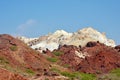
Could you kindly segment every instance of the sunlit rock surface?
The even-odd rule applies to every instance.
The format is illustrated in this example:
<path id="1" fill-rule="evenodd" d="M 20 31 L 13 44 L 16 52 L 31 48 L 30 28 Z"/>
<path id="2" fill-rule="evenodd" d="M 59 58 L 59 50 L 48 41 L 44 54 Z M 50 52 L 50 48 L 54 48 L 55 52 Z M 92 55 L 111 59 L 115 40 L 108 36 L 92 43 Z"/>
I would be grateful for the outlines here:
<path id="1" fill-rule="evenodd" d="M 58 30 L 55 32 L 54 33 L 39 37 L 40 38 L 34 38 L 18 37 L 18 38 L 28 44 L 31 48 L 41 50 L 46 50 L 46 48 L 47 48 L 52 51 L 55 49 L 56 49 L 60 46 L 58 45 L 65 45 L 63 44 L 69 45 L 80 46 L 78 45 L 83 46 L 85 46 L 87 42 L 88 43 L 90 41 L 99 41 L 100 43 L 104 43 L 105 45 L 114 47 L 115 45 L 115 44 L 114 40 L 110 39 L 108 39 L 104 33 L 100 33 L 100 32 L 90 27 L 86 28 L 84 28 L 80 30 L 77 30 L 79 31 L 73 33 L 69 33 L 63 30 Z"/>

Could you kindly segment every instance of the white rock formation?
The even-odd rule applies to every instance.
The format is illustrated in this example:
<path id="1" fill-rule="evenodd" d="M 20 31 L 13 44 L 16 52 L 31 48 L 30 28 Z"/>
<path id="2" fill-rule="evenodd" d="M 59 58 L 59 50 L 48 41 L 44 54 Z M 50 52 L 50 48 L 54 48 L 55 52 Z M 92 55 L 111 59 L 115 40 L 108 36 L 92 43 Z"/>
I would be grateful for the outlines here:
<path id="1" fill-rule="evenodd" d="M 87 42 L 92 41 L 98 41 L 107 45 L 107 46 L 111 46 L 114 47 L 115 46 L 115 42 L 113 40 L 109 39 L 107 39 L 106 35 L 101 33 L 94 29 L 90 27 L 89 28 L 85 28 L 81 30 L 80 30 L 74 34 L 72 39 L 73 39 L 70 44 L 73 45 L 79 46 L 77 45 L 85 46 Z M 78 44 L 79 43 L 81 44 Z"/>
<path id="2" fill-rule="evenodd" d="M 52 34 L 51 34 L 37 38 L 30 38 L 20 37 L 19 39 L 23 41 L 29 45 L 34 49 L 39 48 L 43 50 L 45 50 L 47 48 L 52 51 L 53 50 L 58 48 L 60 44 L 61 45 L 65 45 L 63 44 L 69 45 L 73 45 L 77 46 L 82 45 L 80 46 L 85 46 L 87 42 L 92 41 L 98 41 L 107 45 L 107 46 L 111 46 L 113 47 L 115 46 L 115 42 L 112 40 L 107 38 L 105 34 L 101 33 L 94 29 L 90 27 L 89 28 L 85 28 L 76 32 L 72 33 L 69 33 L 63 30 L 58 30 Z"/>
<path id="3" fill-rule="evenodd" d="M 46 41 L 43 41 L 39 43 L 35 45 L 34 45 L 30 47 L 34 49 L 37 48 L 41 48 L 39 49 L 44 50 L 49 49 L 50 51 L 54 51 L 53 50 L 58 48 L 59 44 L 58 44 L 54 42 L 47 43 Z"/>
<path id="4" fill-rule="evenodd" d="M 82 53 L 84 52 L 81 52 L 75 51 L 76 56 L 77 56 L 84 59 L 87 55 L 88 56 L 90 55 L 86 52 Z"/>
<path id="5" fill-rule="evenodd" d="M 28 43 L 36 39 L 37 40 L 39 38 L 29 38 L 22 36 L 18 36 L 17 39 L 19 39 L 24 42 L 27 43 Z"/>

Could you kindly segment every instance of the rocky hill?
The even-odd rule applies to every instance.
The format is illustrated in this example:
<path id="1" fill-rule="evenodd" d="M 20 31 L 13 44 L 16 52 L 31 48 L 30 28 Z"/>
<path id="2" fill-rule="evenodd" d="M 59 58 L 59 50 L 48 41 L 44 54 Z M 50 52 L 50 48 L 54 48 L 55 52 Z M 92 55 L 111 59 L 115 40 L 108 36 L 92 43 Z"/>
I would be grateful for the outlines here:
<path id="1" fill-rule="evenodd" d="M 43 54 L 39 52 L 32 49 L 23 42 L 7 34 L 1 34 L 0 37 L 0 80 L 47 80 L 45 79 L 54 80 L 59 80 L 57 79 L 67 80 L 68 78 L 64 76 L 62 76 L 62 75 L 52 71 L 51 69 L 55 66 L 53 65 L 59 66 L 58 64 L 55 64 L 51 62 L 52 58 L 48 54 L 49 51 L 48 50 L 46 54 Z M 65 69 L 63 68 L 62 67 L 62 70 L 60 66 L 61 72 L 62 71 Z M 66 70 L 67 70 L 66 68 L 65 71 Z M 51 55 L 51 52 L 50 53 Z"/>
<path id="2" fill-rule="evenodd" d="M 29 78 L 30 78 L 36 74 L 38 74 L 36 73 L 42 74 L 44 73 L 44 69 L 47 69 L 48 70 L 50 63 L 51 62 L 48 62 L 44 55 L 40 54 L 34 50 L 30 48 L 25 44 L 19 40 L 14 38 L 11 36 L 6 34 L 2 34 L 1 36 L 0 34 L 0 73 L 3 73 L 1 74 L 0 75 L 0 80 L 29 80 Z M 32 80 L 34 80 L 33 78 Z M 25 77 L 27 78 L 24 78 Z"/>
<path id="3" fill-rule="evenodd" d="M 107 45 L 107 46 L 111 46 L 113 47 L 115 46 L 115 42 L 112 40 L 107 38 L 105 34 L 103 33 L 101 33 L 94 29 L 90 27 L 88 28 L 84 28 L 80 30 L 77 30 L 79 31 L 73 33 L 69 33 L 63 30 L 58 30 L 55 32 L 54 33 L 39 37 L 40 38 L 31 38 L 19 37 L 17 38 L 23 41 L 32 48 L 35 49 L 41 50 L 45 50 L 47 48 L 52 51 L 55 49 L 56 49 L 60 46 L 58 45 L 65 45 L 63 44 L 69 45 L 80 46 L 78 45 L 83 46 L 85 46 L 87 42 L 92 41 L 98 41 Z"/>
<path id="4" fill-rule="evenodd" d="M 70 45 L 68 46 L 63 46 L 58 49 L 58 51 L 60 51 L 64 53 L 64 54 L 61 55 L 60 58 L 63 63 L 63 64 L 67 64 L 71 65 L 72 69 L 74 68 L 77 71 L 88 73 L 92 73 L 96 74 L 103 73 L 107 73 L 111 70 L 113 69 L 120 68 L 120 53 L 117 51 L 120 51 L 115 49 L 115 48 L 107 46 L 101 43 L 97 42 L 88 42 L 86 46 L 84 47 L 76 48 L 78 47 Z"/>
<path id="5" fill-rule="evenodd" d="M 39 54 L 34 50 L 33 50 L 30 48 L 25 44 L 19 40 L 16 39 L 9 35 L 5 34 L 1 35 L 0 36 L 0 54 L 1 52 L 0 56 L 1 60 L 5 58 L 5 60 L 8 60 L 8 63 L 13 66 L 16 67 L 20 67 L 24 65 L 25 65 L 26 68 L 29 68 L 35 70 L 39 70 L 37 69 L 41 70 L 43 66 L 44 67 L 47 67 L 47 61 L 42 57 L 43 56 Z"/>
<path id="6" fill-rule="evenodd" d="M 86 28 L 74 33 L 68 33 L 62 30 L 59 30 L 51 34 L 37 38 L 29 38 L 21 37 L 15 38 L 7 34 L 1 34 L 0 37 L 0 80 L 119 80 L 120 78 L 120 45 L 116 46 L 115 47 L 115 43 L 113 40 L 107 39 L 105 35 L 91 28 Z"/>

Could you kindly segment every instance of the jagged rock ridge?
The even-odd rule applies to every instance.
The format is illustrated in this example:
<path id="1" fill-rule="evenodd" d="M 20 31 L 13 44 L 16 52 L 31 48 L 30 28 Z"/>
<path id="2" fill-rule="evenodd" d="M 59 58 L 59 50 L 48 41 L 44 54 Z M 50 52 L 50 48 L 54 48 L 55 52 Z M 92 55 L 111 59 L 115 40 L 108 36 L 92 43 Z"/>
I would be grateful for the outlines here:
<path id="1" fill-rule="evenodd" d="M 58 30 L 52 34 L 47 34 L 49 35 L 42 36 L 38 38 L 30 38 L 18 37 L 18 38 L 26 43 L 30 46 L 32 47 L 30 48 L 42 50 L 46 50 L 46 48 L 47 48 L 52 51 L 55 49 L 56 49 L 60 46 L 58 45 L 65 45 L 63 44 L 69 45 L 80 46 L 78 45 L 85 46 L 87 42 L 92 41 L 98 41 L 107 45 L 107 46 L 111 46 L 113 47 L 115 46 L 115 42 L 111 39 L 108 39 L 104 33 L 101 33 L 94 29 L 90 27 L 86 28 L 84 28 L 78 31 L 73 33 L 69 33 L 63 30 Z"/>

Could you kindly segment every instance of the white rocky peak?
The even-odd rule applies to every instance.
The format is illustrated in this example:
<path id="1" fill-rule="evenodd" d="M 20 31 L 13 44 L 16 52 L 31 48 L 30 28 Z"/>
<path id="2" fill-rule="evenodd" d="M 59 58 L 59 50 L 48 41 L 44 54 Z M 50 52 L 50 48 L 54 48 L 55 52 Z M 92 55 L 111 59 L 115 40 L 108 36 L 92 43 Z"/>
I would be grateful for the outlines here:
<path id="1" fill-rule="evenodd" d="M 51 35 L 55 36 L 53 35 L 58 36 L 64 35 L 62 36 L 69 36 L 73 34 L 71 33 L 69 33 L 63 30 L 58 30 Z"/>
<path id="2" fill-rule="evenodd" d="M 69 33 L 63 30 L 58 30 L 52 34 L 57 35 L 63 35 L 61 34 L 65 35 Z"/>
<path id="3" fill-rule="evenodd" d="M 90 27 L 86 28 L 83 29 L 78 31 L 78 34 L 88 35 L 93 37 L 97 37 L 101 36 L 99 37 L 103 36 L 101 33 L 94 29 Z"/>
<path id="4" fill-rule="evenodd" d="M 71 33 L 69 33 L 63 30 L 58 30 L 49 36 L 48 37 L 48 42 L 55 42 L 59 44 L 61 43 L 65 44 L 63 43 L 66 42 L 66 40 L 70 38 L 73 34 Z"/>
<path id="5" fill-rule="evenodd" d="M 19 39 L 24 42 L 27 43 L 36 39 L 39 39 L 37 38 L 28 38 L 23 36 L 19 36 L 15 38 Z"/>
<path id="6" fill-rule="evenodd" d="M 79 45 L 84 46 L 90 41 L 98 41 L 107 45 L 107 46 L 111 46 L 113 47 L 115 46 L 115 42 L 112 40 L 107 38 L 105 34 L 101 33 L 94 29 L 90 27 L 86 28 L 85 28 L 73 33 L 69 33 L 63 30 L 58 30 L 52 34 L 45 36 L 44 36 L 37 38 L 30 38 L 22 37 L 18 39 L 20 39 L 29 45 L 32 45 L 30 46 L 34 49 L 38 48 L 39 50 L 39 48 L 43 50 L 45 50 L 47 48 L 52 51 L 53 50 L 58 48 L 60 44 L 61 45 L 65 45 L 64 44 L 68 45 L 72 45 L 79 46 Z"/>
<path id="7" fill-rule="evenodd" d="M 79 33 L 79 31 L 82 32 L 86 32 L 95 31 L 93 32 L 97 31 L 96 32 L 98 31 L 94 29 L 91 27 L 87 27 L 89 28 L 84 28 L 78 31 Z"/>
<path id="8" fill-rule="evenodd" d="M 104 33 L 100 33 L 100 32 L 90 27 L 86 28 L 83 29 L 78 31 L 78 34 L 84 36 L 84 38 L 87 38 L 85 39 L 90 38 L 91 38 L 91 40 L 95 41 L 93 40 L 98 41 L 107 45 L 107 46 L 111 46 L 114 47 L 115 46 L 115 42 L 113 40 L 109 39 L 107 39 L 106 35 Z"/>

